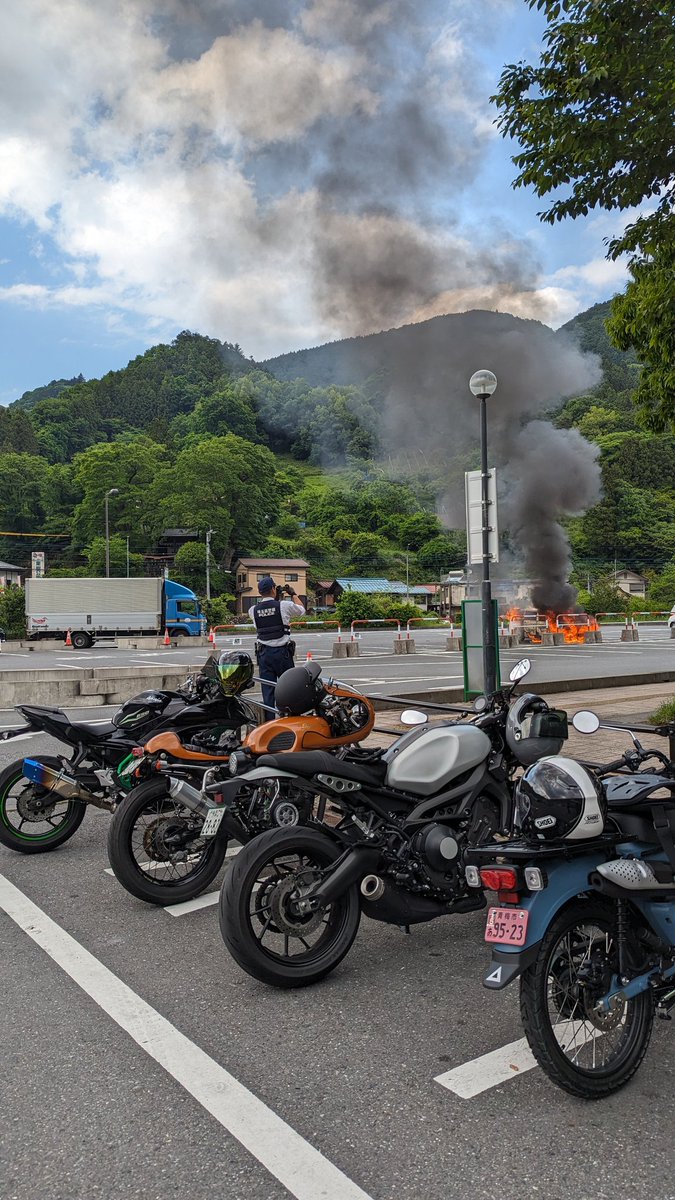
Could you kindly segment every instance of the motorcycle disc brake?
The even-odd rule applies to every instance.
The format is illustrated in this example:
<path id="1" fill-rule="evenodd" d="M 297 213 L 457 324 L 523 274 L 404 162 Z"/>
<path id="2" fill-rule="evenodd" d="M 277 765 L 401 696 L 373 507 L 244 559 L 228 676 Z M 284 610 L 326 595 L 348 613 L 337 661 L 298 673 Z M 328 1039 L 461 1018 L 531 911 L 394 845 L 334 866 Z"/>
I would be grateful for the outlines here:
<path id="1" fill-rule="evenodd" d="M 17 799 L 17 811 L 23 820 L 35 823 L 43 821 L 51 817 L 60 798 L 56 797 L 49 803 L 43 805 L 40 793 L 46 797 L 49 793 L 33 787 L 26 787 Z M 35 804 L 41 804 L 38 809 Z"/>

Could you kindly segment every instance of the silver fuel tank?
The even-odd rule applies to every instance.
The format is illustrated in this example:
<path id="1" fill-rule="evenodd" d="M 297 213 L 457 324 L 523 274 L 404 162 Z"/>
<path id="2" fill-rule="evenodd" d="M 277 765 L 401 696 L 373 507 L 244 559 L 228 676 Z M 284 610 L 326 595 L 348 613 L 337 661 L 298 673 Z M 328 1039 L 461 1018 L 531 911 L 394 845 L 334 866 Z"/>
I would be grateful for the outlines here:
<path id="1" fill-rule="evenodd" d="M 456 777 L 486 760 L 491 749 L 490 739 L 483 731 L 472 725 L 453 724 L 428 726 L 405 733 L 382 757 L 387 764 L 386 785 L 395 788 L 421 795 L 432 795 L 446 786 Z"/>

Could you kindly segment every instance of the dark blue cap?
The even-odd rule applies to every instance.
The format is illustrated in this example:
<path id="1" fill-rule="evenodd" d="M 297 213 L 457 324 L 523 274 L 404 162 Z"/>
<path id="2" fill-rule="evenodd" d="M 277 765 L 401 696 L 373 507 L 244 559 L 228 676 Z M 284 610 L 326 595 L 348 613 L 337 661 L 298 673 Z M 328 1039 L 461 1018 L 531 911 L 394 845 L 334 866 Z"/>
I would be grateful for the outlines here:
<path id="1" fill-rule="evenodd" d="M 274 591 L 276 586 L 275 582 L 271 576 L 266 576 L 258 581 L 258 590 L 261 595 L 267 593 Z"/>

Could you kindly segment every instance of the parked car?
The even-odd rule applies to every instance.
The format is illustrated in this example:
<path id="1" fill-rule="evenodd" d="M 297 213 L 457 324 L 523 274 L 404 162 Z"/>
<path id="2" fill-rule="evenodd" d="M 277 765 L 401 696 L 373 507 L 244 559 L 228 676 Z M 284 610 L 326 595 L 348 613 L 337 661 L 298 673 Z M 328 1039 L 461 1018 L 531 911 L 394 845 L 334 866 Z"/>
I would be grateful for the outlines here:
<path id="1" fill-rule="evenodd" d="M 675 624 L 675 604 L 671 610 L 670 614 L 668 618 L 668 626 L 671 630 Z"/>

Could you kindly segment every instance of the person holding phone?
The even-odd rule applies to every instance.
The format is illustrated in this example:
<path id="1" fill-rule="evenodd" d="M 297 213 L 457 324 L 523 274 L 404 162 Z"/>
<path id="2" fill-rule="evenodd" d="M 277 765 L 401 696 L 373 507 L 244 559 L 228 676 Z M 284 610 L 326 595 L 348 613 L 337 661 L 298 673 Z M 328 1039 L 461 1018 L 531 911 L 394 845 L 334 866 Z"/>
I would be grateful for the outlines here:
<path id="1" fill-rule="evenodd" d="M 260 598 L 249 610 L 249 619 L 254 622 L 257 634 L 256 653 L 260 677 L 274 685 L 283 673 L 294 666 L 295 643 L 291 640 L 290 627 L 291 619 L 305 615 L 305 609 L 291 585 L 278 589 L 272 576 L 266 576 L 259 581 L 258 586 Z M 274 687 L 262 684 L 263 704 L 274 709 Z M 270 712 L 267 719 L 273 719 Z M 285 593 L 285 598 L 280 597 Z"/>

